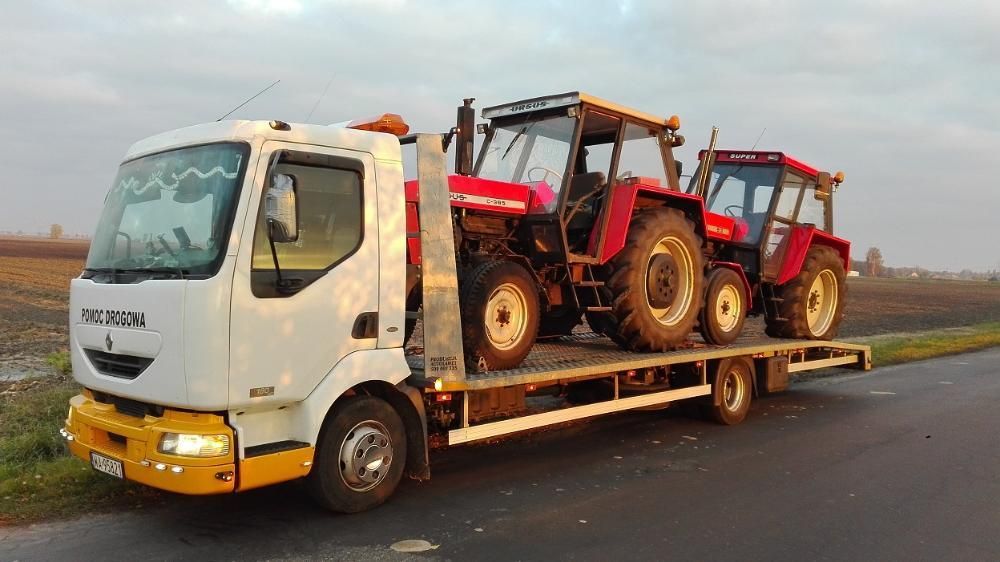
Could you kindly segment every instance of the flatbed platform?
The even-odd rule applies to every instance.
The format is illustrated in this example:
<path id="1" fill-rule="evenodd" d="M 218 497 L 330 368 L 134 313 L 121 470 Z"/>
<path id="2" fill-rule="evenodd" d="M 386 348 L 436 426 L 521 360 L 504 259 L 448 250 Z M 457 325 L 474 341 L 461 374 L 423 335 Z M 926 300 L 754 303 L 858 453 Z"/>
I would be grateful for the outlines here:
<path id="1" fill-rule="evenodd" d="M 789 372 L 836 366 L 852 367 L 867 370 L 871 365 L 869 346 L 832 341 L 790 340 L 761 337 L 741 339 L 731 346 L 711 346 L 698 342 L 691 342 L 688 347 L 663 353 L 641 353 L 624 351 L 608 338 L 594 333 L 577 333 L 572 335 L 538 342 L 520 367 L 508 370 L 466 373 L 465 380 L 456 381 L 442 380 L 437 389 L 444 391 L 478 390 L 522 384 L 528 384 L 559 380 L 568 380 L 621 371 L 695 362 L 739 356 L 769 357 L 781 354 L 789 355 Z M 413 349 L 406 358 L 413 375 L 411 381 L 418 385 L 433 386 L 435 381 L 426 378 L 424 372 L 424 356 L 419 349 Z"/>

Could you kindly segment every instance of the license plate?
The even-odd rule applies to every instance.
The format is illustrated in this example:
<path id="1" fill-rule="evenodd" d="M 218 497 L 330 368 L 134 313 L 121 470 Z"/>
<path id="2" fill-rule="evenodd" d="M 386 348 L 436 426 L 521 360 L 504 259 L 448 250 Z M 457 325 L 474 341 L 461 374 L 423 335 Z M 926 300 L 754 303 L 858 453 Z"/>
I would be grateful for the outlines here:
<path id="1" fill-rule="evenodd" d="M 123 470 L 123 462 L 92 452 L 91 451 L 91 461 L 92 467 L 98 471 L 114 476 L 120 479 L 124 479 Z"/>

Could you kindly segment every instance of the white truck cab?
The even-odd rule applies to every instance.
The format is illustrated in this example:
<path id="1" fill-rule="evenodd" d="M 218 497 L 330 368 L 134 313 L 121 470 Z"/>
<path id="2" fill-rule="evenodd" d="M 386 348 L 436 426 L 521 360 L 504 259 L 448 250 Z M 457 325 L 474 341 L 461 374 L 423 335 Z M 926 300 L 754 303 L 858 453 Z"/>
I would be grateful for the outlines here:
<path id="1" fill-rule="evenodd" d="M 85 391 L 73 399 L 65 430 L 73 452 L 100 470 L 163 489 L 192 494 L 243 490 L 303 476 L 310 471 L 320 430 L 333 404 L 363 382 L 372 394 L 394 393 L 386 400 L 400 408 L 399 417 L 420 416 L 421 400 L 415 389 L 392 390 L 411 374 L 403 355 L 405 262 L 403 171 L 399 138 L 391 134 L 346 128 L 259 121 L 229 121 L 194 126 L 150 137 L 131 146 L 108 194 L 83 275 L 72 281 L 70 315 L 73 374 Z M 270 244 L 269 229 L 266 189 L 273 180 L 294 183 L 298 230 L 286 243 Z M 425 447 L 415 445 L 414 473 L 426 472 Z M 400 468 L 407 448 L 396 443 Z"/>

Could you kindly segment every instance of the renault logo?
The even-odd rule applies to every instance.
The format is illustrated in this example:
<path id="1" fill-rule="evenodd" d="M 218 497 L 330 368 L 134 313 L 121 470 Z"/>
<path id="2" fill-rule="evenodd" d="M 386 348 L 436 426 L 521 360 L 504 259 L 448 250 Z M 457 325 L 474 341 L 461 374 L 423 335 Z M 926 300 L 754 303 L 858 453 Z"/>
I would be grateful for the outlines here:
<path id="1" fill-rule="evenodd" d="M 113 346 L 114 342 L 111 332 L 109 331 L 106 336 L 105 341 L 106 347 L 109 352 L 111 351 Z"/>

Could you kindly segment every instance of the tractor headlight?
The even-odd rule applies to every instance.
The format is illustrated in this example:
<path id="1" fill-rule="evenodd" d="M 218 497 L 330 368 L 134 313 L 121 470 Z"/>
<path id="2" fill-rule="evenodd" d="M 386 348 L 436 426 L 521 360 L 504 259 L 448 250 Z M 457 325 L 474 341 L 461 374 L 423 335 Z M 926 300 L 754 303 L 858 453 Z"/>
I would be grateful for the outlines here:
<path id="1" fill-rule="evenodd" d="M 213 457 L 229 455 L 230 447 L 230 440 L 228 435 L 218 434 L 212 434 L 206 435 L 194 434 L 163 433 L 158 448 L 159 453 L 191 457 Z"/>

